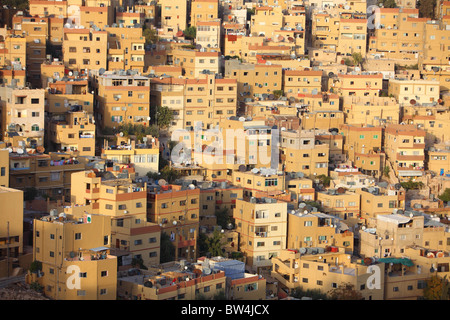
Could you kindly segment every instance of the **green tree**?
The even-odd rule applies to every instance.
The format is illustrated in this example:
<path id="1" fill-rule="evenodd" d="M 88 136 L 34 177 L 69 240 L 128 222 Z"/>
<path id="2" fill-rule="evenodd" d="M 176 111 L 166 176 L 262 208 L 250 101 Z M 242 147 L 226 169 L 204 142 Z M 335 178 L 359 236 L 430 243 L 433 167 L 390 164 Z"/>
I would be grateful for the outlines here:
<path id="1" fill-rule="evenodd" d="M 173 168 L 170 167 L 170 166 L 166 166 L 161 170 L 160 171 L 160 179 L 162 179 L 166 180 L 169 184 L 173 183 L 181 176 L 179 172 Z"/>
<path id="2" fill-rule="evenodd" d="M 215 293 L 212 299 L 213 300 L 227 300 L 226 298 L 226 294 L 224 290 L 222 289 Z"/>
<path id="3" fill-rule="evenodd" d="M 223 235 L 220 231 L 216 230 L 215 230 L 211 236 L 206 237 L 204 241 L 207 251 L 208 252 L 213 256 L 221 256 L 223 255 L 222 246 Z"/>
<path id="4" fill-rule="evenodd" d="M 321 184 L 323 184 L 324 187 L 329 187 L 331 183 L 331 177 L 330 177 L 327 175 L 322 174 L 322 175 L 317 176 L 317 177 L 319 180 Z"/>
<path id="5" fill-rule="evenodd" d="M 175 258 L 175 247 L 172 242 L 169 235 L 163 232 L 161 232 L 160 251 L 160 263 L 170 262 L 174 260 Z"/>
<path id="6" fill-rule="evenodd" d="M 323 300 L 327 300 L 328 298 L 326 294 L 321 292 L 319 289 L 310 289 L 304 290 L 303 288 L 299 287 L 290 292 L 292 293 L 289 295 L 295 298 L 300 299 L 304 297 L 308 297 L 313 299 L 314 300 L 319 300 L 319 299 Z"/>
<path id="7" fill-rule="evenodd" d="M 160 106 L 157 108 L 156 119 L 157 125 L 161 128 L 166 128 L 170 126 L 171 122 L 173 119 L 173 112 L 166 106 Z"/>
<path id="8" fill-rule="evenodd" d="M 395 0 L 380 0 L 379 2 L 378 0 L 378 5 L 381 6 L 383 6 L 385 8 L 397 8 L 397 4 L 396 4 Z"/>
<path id="9" fill-rule="evenodd" d="M 283 90 L 274 90 L 273 92 L 275 99 L 278 99 L 284 95 L 284 94 Z"/>
<path id="10" fill-rule="evenodd" d="M 29 272 L 30 271 L 32 273 L 36 273 L 38 271 L 42 270 L 42 262 L 35 260 L 30 264 Z"/>
<path id="11" fill-rule="evenodd" d="M 419 181 L 417 182 L 410 180 L 406 182 L 401 182 L 402 187 L 407 191 L 410 190 L 415 190 L 422 189 L 424 186 L 423 182 Z"/>
<path id="12" fill-rule="evenodd" d="M 432 275 L 427 281 L 426 286 L 423 291 L 424 298 L 427 300 L 449 300 L 449 282 L 447 276 L 441 277 L 437 275 Z"/>
<path id="13" fill-rule="evenodd" d="M 437 197 L 441 200 L 445 202 L 449 202 L 450 200 L 450 188 L 446 188 L 444 192 L 440 195 Z"/>
<path id="14" fill-rule="evenodd" d="M 390 167 L 389 166 L 385 166 L 383 170 L 383 172 L 384 176 L 389 177 L 390 169 Z"/>
<path id="15" fill-rule="evenodd" d="M 186 39 L 194 40 L 196 37 L 196 27 L 192 26 L 191 26 L 187 28 L 183 32 Z"/>
<path id="16" fill-rule="evenodd" d="M 29 1 L 27 0 L 3 0 L 2 3 L 2 5 L 6 5 L 12 8 L 15 8 L 19 10 L 25 10 L 29 9 Z"/>
<path id="17" fill-rule="evenodd" d="M 419 10 L 419 17 L 422 18 L 429 18 L 434 19 L 435 17 L 436 0 L 419 0 L 417 7 Z"/>
<path id="18" fill-rule="evenodd" d="M 143 35 L 145 39 L 145 44 L 148 45 L 156 44 L 159 40 L 158 33 L 157 35 L 157 30 L 152 28 L 147 28 L 149 27 L 145 26 L 143 28 Z"/>
<path id="19" fill-rule="evenodd" d="M 338 287 L 333 289 L 328 292 L 328 296 L 329 296 L 331 300 L 362 300 L 362 295 L 359 291 L 355 290 L 354 285 L 349 283 L 343 283 L 338 286 Z"/>
<path id="20" fill-rule="evenodd" d="M 24 200 L 27 201 L 31 201 L 35 199 L 38 194 L 38 190 L 34 187 L 27 187 L 24 192 Z"/>
<path id="21" fill-rule="evenodd" d="M 137 268 L 147 270 L 148 268 L 144 265 L 143 260 L 142 258 L 133 258 L 132 261 L 131 265 L 135 268 Z"/>
<path id="22" fill-rule="evenodd" d="M 43 291 L 43 286 L 42 286 L 36 281 L 35 281 L 30 284 L 30 289 L 31 289 L 40 293 L 44 292 Z"/>
<path id="23" fill-rule="evenodd" d="M 361 66 L 363 61 L 363 58 L 361 53 L 359 52 L 354 52 L 352 55 L 353 61 L 357 66 Z"/>
<path id="24" fill-rule="evenodd" d="M 217 219 L 217 225 L 222 226 L 222 228 L 226 228 L 226 227 L 231 221 L 230 214 L 229 216 L 228 208 L 224 208 L 224 209 L 215 211 L 215 215 Z"/>

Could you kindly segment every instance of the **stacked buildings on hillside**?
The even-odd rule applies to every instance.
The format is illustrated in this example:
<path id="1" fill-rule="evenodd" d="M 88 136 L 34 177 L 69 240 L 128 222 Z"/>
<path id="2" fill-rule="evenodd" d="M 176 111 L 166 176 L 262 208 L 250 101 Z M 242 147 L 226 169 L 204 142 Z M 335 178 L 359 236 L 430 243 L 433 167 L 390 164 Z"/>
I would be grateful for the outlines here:
<path id="1" fill-rule="evenodd" d="M 185 0 L 131 1 L 108 0 L 62 1 L 30 0 L 26 10 L 3 7 L 0 11 L 0 195 L 0 278 L 26 273 L 26 283 L 42 289 L 43 294 L 54 300 L 111 300 L 118 299 L 183 300 L 224 298 L 232 300 L 266 300 L 290 298 L 300 290 L 316 289 L 325 296 L 349 284 L 360 299 L 384 300 L 423 299 L 427 283 L 434 275 L 442 279 L 449 274 L 450 148 L 448 131 L 450 124 L 450 25 L 448 1 L 437 1 L 433 16 L 427 16 L 411 1 L 396 1 L 396 8 L 383 7 L 371 13 L 367 1 L 263 1 Z"/>

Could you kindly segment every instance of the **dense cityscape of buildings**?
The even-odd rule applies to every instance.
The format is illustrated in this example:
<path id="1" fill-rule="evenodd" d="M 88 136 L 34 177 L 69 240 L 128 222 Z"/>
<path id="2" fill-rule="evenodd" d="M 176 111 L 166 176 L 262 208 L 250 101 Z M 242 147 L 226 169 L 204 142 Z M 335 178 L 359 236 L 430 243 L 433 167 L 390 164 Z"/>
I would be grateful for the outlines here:
<path id="1" fill-rule="evenodd" d="M 429 290 L 431 283 L 441 283 L 440 299 L 449 300 L 450 254 L 450 1 L 434 1 L 304 0 L 20 0 L 21 8 L 3 4 L 0 11 L 0 288 L 20 282 L 51 300 L 276 300 L 309 299 L 318 294 L 321 299 L 398 300 L 437 299 Z M 434 10 L 425 10 L 428 1 Z"/>

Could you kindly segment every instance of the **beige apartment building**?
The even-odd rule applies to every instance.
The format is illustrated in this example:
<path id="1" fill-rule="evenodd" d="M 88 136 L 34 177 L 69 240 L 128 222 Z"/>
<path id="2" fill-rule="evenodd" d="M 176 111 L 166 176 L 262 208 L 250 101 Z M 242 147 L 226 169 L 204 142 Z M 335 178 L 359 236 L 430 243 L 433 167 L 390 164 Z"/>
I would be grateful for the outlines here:
<path id="1" fill-rule="evenodd" d="M 67 112 L 68 113 L 63 121 L 59 120 L 53 120 L 50 125 L 49 132 L 51 142 L 56 145 L 56 149 L 65 152 L 72 152 L 77 155 L 84 156 L 95 156 L 95 133 L 96 129 L 92 114 L 89 114 L 84 111 Z"/>
<path id="2" fill-rule="evenodd" d="M 426 131 L 426 135 L 425 142 L 427 146 L 431 146 L 436 143 L 440 144 L 444 143 L 450 139 L 450 134 L 446 128 L 450 120 L 450 111 L 445 106 L 438 104 L 417 104 L 415 105 L 407 105 L 403 106 L 402 111 L 401 122 L 412 125 L 416 125 L 417 127 Z"/>
<path id="3" fill-rule="evenodd" d="M 273 266 L 271 276 L 275 278 L 279 282 L 281 287 L 291 291 L 298 288 L 305 290 L 318 290 L 324 294 L 329 294 L 331 290 L 339 287 L 345 283 L 353 285 L 354 289 L 361 293 L 363 300 L 384 300 L 384 287 L 383 285 L 385 280 L 384 263 L 375 264 L 383 271 L 379 273 L 381 279 L 377 280 L 381 287 L 369 287 L 368 283 L 373 283 L 372 272 L 366 265 L 362 264 L 354 258 L 350 254 L 345 252 L 344 248 L 330 247 L 330 251 L 326 251 L 321 248 L 310 248 L 309 252 L 302 254 L 298 249 L 291 249 L 283 250 L 280 256 L 272 259 Z"/>
<path id="4" fill-rule="evenodd" d="M 66 76 L 62 77 L 57 73 L 55 78 L 55 71 L 54 65 L 48 70 L 54 72 L 46 79 L 47 83 L 45 87 L 46 89 L 46 101 L 45 110 L 52 116 L 59 116 L 75 110 L 82 110 L 89 114 L 93 114 L 94 110 L 94 95 L 89 90 L 88 75 Z M 51 65 L 43 65 L 42 70 L 46 69 Z M 45 75 L 44 70 L 43 72 L 43 78 Z"/>
<path id="5" fill-rule="evenodd" d="M 185 266 L 189 268 L 187 265 L 182 265 L 179 263 L 173 262 L 159 268 L 153 268 L 149 270 L 140 270 L 139 277 L 123 275 L 119 274 L 118 296 L 122 299 L 127 300 L 155 300 L 159 301 L 166 300 L 178 300 L 182 301 L 199 299 L 203 297 L 206 299 L 211 299 L 219 293 L 225 293 L 227 285 L 227 278 L 224 271 L 220 270 L 214 271 L 209 270 L 205 272 L 202 270 L 207 270 L 206 265 L 195 266 L 195 268 L 184 269 Z"/>
<path id="6" fill-rule="evenodd" d="M 287 247 L 290 248 L 305 249 L 316 248 L 322 248 L 323 253 L 327 247 L 335 247 L 344 248 L 345 252 L 352 254 L 354 249 L 353 238 L 353 233 L 349 231 L 347 225 L 339 223 L 339 219 L 334 216 L 318 212 L 310 212 L 305 214 L 301 207 L 299 210 L 288 213 L 288 234 Z"/>
<path id="7" fill-rule="evenodd" d="M 130 138 L 122 137 L 118 136 L 116 142 L 113 146 L 106 140 L 104 140 L 104 145 L 102 149 L 102 158 L 123 165 L 133 164 L 133 166 L 136 177 L 145 177 L 148 172 L 158 172 L 159 168 L 159 161 L 160 147 L 159 140 L 151 136 L 147 136 L 143 138 L 144 141 L 131 140 Z"/>
<path id="8" fill-rule="evenodd" d="M 349 96 L 343 96 L 343 111 L 345 115 L 345 123 L 351 125 L 363 124 L 377 126 L 384 124 L 398 124 L 400 121 L 400 109 L 399 104 L 395 98 L 372 96 Z"/>
<path id="9" fill-rule="evenodd" d="M 397 189 L 392 184 L 386 188 L 382 188 L 378 186 L 373 187 L 356 189 L 355 192 L 361 195 L 361 222 L 369 227 L 376 227 L 376 217 L 379 215 L 389 215 L 398 210 L 405 210 L 406 191 L 401 187 Z"/>
<path id="10" fill-rule="evenodd" d="M 359 194 L 342 189 L 329 189 L 325 191 L 320 191 L 316 193 L 316 199 L 322 206 L 324 213 L 338 217 L 343 220 L 344 223 L 351 227 L 359 223 L 360 219 L 361 196 Z"/>
<path id="11" fill-rule="evenodd" d="M 431 171 L 440 176 L 450 174 L 450 151 L 448 146 L 439 145 L 435 145 L 433 148 L 428 150 L 427 157 L 427 169 Z"/>
<path id="12" fill-rule="evenodd" d="M 324 92 L 316 94 L 298 94 L 297 99 L 302 111 L 310 112 L 319 111 L 339 111 L 339 95 Z"/>
<path id="13" fill-rule="evenodd" d="M 18 258 L 23 252 L 23 245 L 24 241 L 23 236 L 23 206 L 17 204 L 23 203 L 23 191 L 5 186 L 0 186 L 0 200 L 5 208 L 0 218 L 0 257 Z M 6 270 L 2 269 L 1 271 L 2 277 L 11 276 L 12 274 L 12 269 Z"/>
<path id="14" fill-rule="evenodd" d="M 46 17 L 53 16 L 51 15 L 58 17 L 62 15 L 64 18 L 68 18 L 68 5 L 69 5 L 68 1 L 43 0 L 31 0 L 29 3 L 29 11 L 32 16 Z"/>
<path id="15" fill-rule="evenodd" d="M 127 9 L 128 10 L 116 10 L 115 15 L 115 22 L 120 26 L 122 26 L 128 28 L 136 28 L 136 26 L 140 26 L 144 25 L 145 20 L 145 16 L 143 12 L 139 12 L 132 9 L 131 10 Z M 137 28 L 140 29 L 141 27 Z"/>
<path id="16" fill-rule="evenodd" d="M 200 192 L 199 188 L 191 189 L 176 185 L 164 185 L 159 188 L 149 187 L 148 193 L 147 212 L 147 219 L 152 222 L 160 226 L 162 232 L 169 236 L 175 248 L 175 260 L 181 259 L 192 261 L 198 257 L 197 246 L 197 242 L 199 230 L 200 200 Z"/>
<path id="17" fill-rule="evenodd" d="M 326 13 L 313 12 L 312 19 L 312 47 L 327 50 L 336 51 L 339 43 L 339 17 L 337 16 Z"/>
<path id="18" fill-rule="evenodd" d="M 221 37 L 221 33 L 222 29 L 220 20 L 216 21 L 199 21 L 195 24 L 197 25 L 196 30 L 196 38 L 195 43 L 203 48 L 210 48 L 220 50 L 222 41 Z"/>
<path id="19" fill-rule="evenodd" d="M 336 51 L 340 53 L 360 53 L 364 57 L 366 54 L 366 36 L 367 19 L 358 18 L 352 17 L 344 17 L 342 14 L 339 23 L 339 43 L 337 47 Z"/>
<path id="20" fill-rule="evenodd" d="M 220 73 L 221 56 L 219 51 L 209 51 L 185 49 L 175 49 L 170 52 L 172 53 L 171 57 L 173 60 L 173 65 L 182 67 L 182 75 L 190 79 L 195 79 L 204 77 L 205 74 L 209 74 L 212 75 Z"/>
<path id="21" fill-rule="evenodd" d="M 284 175 L 275 172 L 267 169 L 257 169 L 255 168 L 250 171 L 246 171 L 242 172 L 238 170 L 232 172 L 231 183 L 239 187 L 243 188 L 243 195 L 245 199 L 253 196 L 254 197 L 258 194 L 267 194 L 265 195 L 275 194 L 284 190 L 285 190 L 286 178 Z"/>
<path id="22" fill-rule="evenodd" d="M 90 205 L 92 213 L 111 217 L 111 244 L 112 254 L 116 255 L 118 260 L 118 266 L 130 266 L 133 259 L 142 259 L 143 264 L 147 266 L 159 263 L 160 237 L 160 227 L 153 223 L 147 222 L 147 184 L 134 183 L 130 178 L 130 173 L 123 170 L 116 175 L 111 172 L 95 172 L 90 170 L 77 173 L 72 176 L 72 186 L 83 186 L 76 188 L 72 187 L 70 203 L 77 206 Z"/>
<path id="23" fill-rule="evenodd" d="M 108 38 L 108 32 L 99 30 L 90 29 L 64 28 L 63 55 L 64 65 L 71 70 L 75 70 L 87 74 L 89 70 L 94 70 L 107 69 L 108 65 L 107 60 L 108 54 L 107 50 Z"/>
<path id="24" fill-rule="evenodd" d="M 448 235 L 446 226 L 430 217 L 416 211 L 406 211 L 403 213 L 395 213 L 387 215 L 377 215 L 376 220 L 375 227 L 363 229 L 360 233 L 360 237 L 361 241 L 360 245 L 361 255 L 368 257 L 378 256 L 379 258 L 407 256 L 407 249 L 416 246 L 422 247 L 435 252 L 427 256 L 434 258 L 441 256 L 436 253 L 440 251 L 448 252 L 448 247 L 447 243 L 443 241 Z"/>
<path id="25" fill-rule="evenodd" d="M 80 162 L 69 153 L 65 153 L 61 152 L 45 154 L 41 153 L 27 153 L 23 151 L 25 147 L 12 147 L 12 151 L 9 155 L 10 173 L 10 186 L 15 189 L 26 190 L 26 188 L 35 187 L 38 191 L 38 195 L 43 196 L 47 196 L 53 199 L 68 199 L 70 195 L 71 179 L 72 174 L 79 171 L 85 170 L 85 164 Z"/>
<path id="26" fill-rule="evenodd" d="M 26 66 L 27 50 L 27 37 L 20 35 L 6 34 L 0 41 L 0 66 L 1 84 L 10 85 L 14 82 L 19 86 L 25 86 L 25 82 L 26 74 L 25 70 Z"/>
<path id="27" fill-rule="evenodd" d="M 419 56 L 419 69 L 425 80 L 440 81 L 440 92 L 447 92 L 450 88 L 450 69 L 448 63 L 450 57 L 449 52 L 450 40 L 448 37 L 448 27 L 449 23 L 448 18 L 450 16 L 446 16 L 448 21 L 430 20 L 426 21 L 425 28 L 425 35 L 423 56 Z"/>
<path id="28" fill-rule="evenodd" d="M 321 140 L 316 139 L 315 134 L 313 130 L 287 131 L 281 131 L 280 139 L 281 145 L 280 153 L 281 157 L 281 161 L 284 166 L 284 171 L 289 172 L 302 172 L 308 177 L 320 176 L 321 174 L 328 176 L 329 145 L 321 142 Z"/>
<path id="29" fill-rule="evenodd" d="M 187 19 L 188 5 L 187 0 L 163 0 L 160 2 L 161 8 L 161 18 L 160 16 L 161 27 L 165 33 L 172 33 L 175 35 L 177 32 L 186 30 L 187 26 Z"/>
<path id="30" fill-rule="evenodd" d="M 79 7 L 79 25 L 84 26 L 84 28 L 88 29 L 94 26 L 101 28 L 105 26 L 111 26 L 114 22 L 114 7 L 110 6 L 88 6 L 84 5 Z"/>
<path id="31" fill-rule="evenodd" d="M 284 70 L 283 75 L 283 90 L 286 97 L 290 98 L 292 97 L 296 99 L 298 98 L 300 94 L 311 94 L 315 95 L 322 92 L 322 71 L 314 71 L 309 69 L 307 70 Z"/>
<path id="32" fill-rule="evenodd" d="M 219 18 L 218 14 L 219 14 L 219 0 L 194 0 L 189 4 L 191 5 L 190 10 L 190 26 L 199 27 L 198 22 L 208 22 L 213 21 Z"/>
<path id="33" fill-rule="evenodd" d="M 110 247 L 111 221 L 110 217 L 98 215 L 72 215 L 60 214 L 56 212 L 34 221 L 34 229 L 33 236 L 34 240 L 33 253 L 33 259 L 42 262 L 42 271 L 44 275 L 40 277 L 33 273 L 27 273 L 27 283 L 37 282 L 42 286 L 45 295 L 55 300 L 115 300 L 117 287 L 117 257 L 110 255 Z"/>
<path id="34" fill-rule="evenodd" d="M 385 165 L 385 155 L 382 150 L 383 144 L 383 128 L 378 126 L 356 125 L 345 125 L 340 126 L 340 132 L 344 137 L 344 152 L 346 155 L 348 160 L 352 161 L 356 167 L 360 168 L 362 173 L 374 176 L 381 176 Z"/>
<path id="35" fill-rule="evenodd" d="M 48 31 L 48 18 L 32 17 L 24 17 L 26 16 L 16 14 L 13 18 L 13 33 L 19 35 L 26 37 L 26 61 L 23 62 L 24 67 L 26 65 L 27 82 L 30 82 L 35 88 L 39 87 L 40 79 L 40 66 L 46 59 L 46 44 L 47 46 L 49 32 Z"/>
<path id="36" fill-rule="evenodd" d="M 333 93 L 336 93 L 344 97 L 346 96 L 369 97 L 375 97 L 379 96 L 380 92 L 383 88 L 383 76 L 380 72 L 379 74 L 340 74 L 333 77 L 329 79 L 329 84 L 328 86 Z"/>
<path id="37" fill-rule="evenodd" d="M 425 138 L 426 134 L 424 130 L 418 129 L 413 125 L 403 125 L 388 125 L 385 130 L 385 151 L 387 158 L 391 163 L 397 176 L 402 180 L 408 180 L 411 178 L 422 176 L 424 171 L 424 163 L 425 157 L 424 153 L 425 143 Z"/>
<path id="38" fill-rule="evenodd" d="M 145 50 L 144 48 L 145 44 L 145 39 L 142 33 L 142 28 L 135 28 L 133 24 L 133 27 L 108 27 L 104 29 L 108 32 L 108 71 L 121 70 L 133 70 L 139 72 L 144 72 Z"/>
<path id="39" fill-rule="evenodd" d="M 0 149 L 0 186 L 8 188 L 9 186 L 9 150 L 5 149 Z M 3 144 L 1 145 L 5 146 L 7 145 Z"/>
<path id="40" fill-rule="evenodd" d="M 204 129 L 213 128 L 226 119 L 236 115 L 237 101 L 237 81 L 234 79 L 223 79 L 212 76 L 206 76 L 205 78 L 195 79 L 187 79 L 165 78 L 161 79 L 153 78 L 151 92 L 153 104 L 169 107 L 174 113 L 173 128 L 182 128 L 189 131 L 193 129 L 197 122 L 201 122 Z"/>
<path id="41" fill-rule="evenodd" d="M 13 146 L 17 146 L 17 141 L 22 141 L 23 146 L 31 147 L 42 146 L 44 143 L 44 116 L 45 90 L 41 89 L 32 89 L 25 87 L 20 88 L 6 86 L 0 88 L 0 104 L 2 112 L 2 125 L 3 141 L 12 143 Z"/>
<path id="42" fill-rule="evenodd" d="M 439 81 L 421 80 L 407 80 L 395 79 L 389 81 L 389 85 L 388 94 L 394 96 L 397 100 L 401 106 L 407 106 L 417 104 L 428 104 L 439 101 L 440 88 Z"/>
<path id="43" fill-rule="evenodd" d="M 229 60 L 225 62 L 225 77 L 237 80 L 239 96 L 238 97 L 239 101 L 245 101 L 245 99 L 254 97 L 259 98 L 268 97 L 274 93 L 274 91 L 282 91 L 283 89 L 282 66 L 273 64 L 262 64 L 240 63 L 239 60 Z"/>
<path id="44" fill-rule="evenodd" d="M 281 250 L 286 249 L 287 219 L 287 203 L 268 198 L 252 198 L 248 201 L 238 199 L 233 214 L 236 225 L 236 230 L 240 235 L 238 250 L 244 253 L 246 257 L 246 265 L 253 271 L 258 272 L 272 268 L 271 259 L 278 256 L 281 252 Z"/>
<path id="45" fill-rule="evenodd" d="M 100 75 L 96 76 L 95 85 L 95 94 L 98 105 L 100 125 L 104 128 L 107 127 L 112 128 L 117 127 L 121 124 L 125 123 L 149 125 L 150 119 L 150 78 L 136 73 L 130 74 L 124 71 L 115 71 L 111 72 L 106 72 Z"/>

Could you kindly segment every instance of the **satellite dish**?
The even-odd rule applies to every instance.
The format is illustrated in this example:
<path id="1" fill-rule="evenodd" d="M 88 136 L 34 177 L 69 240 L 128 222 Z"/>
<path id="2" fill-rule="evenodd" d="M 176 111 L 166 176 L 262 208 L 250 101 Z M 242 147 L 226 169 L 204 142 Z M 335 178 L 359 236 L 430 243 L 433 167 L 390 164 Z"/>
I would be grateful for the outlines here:
<path id="1" fill-rule="evenodd" d="M 106 72 L 105 68 L 100 68 L 99 71 L 99 75 L 102 75 Z"/>
<path id="2" fill-rule="evenodd" d="M 189 184 L 188 188 L 192 190 L 195 189 L 195 185 L 193 184 Z"/>
<path id="3" fill-rule="evenodd" d="M 230 222 L 227 226 L 227 229 L 231 230 L 233 228 L 233 224 L 231 223 Z"/>
<path id="4" fill-rule="evenodd" d="M 411 98 L 410 103 L 411 105 L 415 105 L 416 104 L 416 100 L 412 99 Z"/>
<path id="5" fill-rule="evenodd" d="M 203 268 L 203 272 L 206 276 L 207 275 L 211 274 L 211 269 L 209 268 Z"/>
<path id="6" fill-rule="evenodd" d="M 71 76 L 73 75 L 73 72 L 71 71 L 69 71 L 68 75 Z"/>
<path id="7" fill-rule="evenodd" d="M 120 132 L 119 135 L 121 137 L 125 136 L 124 135 L 123 132 Z"/>
<path id="8" fill-rule="evenodd" d="M 22 149 L 17 149 L 17 153 L 19 154 L 23 154 L 24 152 L 24 150 Z"/>
<path id="9" fill-rule="evenodd" d="M 259 173 L 259 169 L 258 168 L 254 168 L 250 171 L 255 174 Z"/>
<path id="10" fill-rule="evenodd" d="M 161 186 L 163 186 L 167 185 L 167 182 L 163 179 L 161 179 L 157 181 L 157 184 Z"/>

